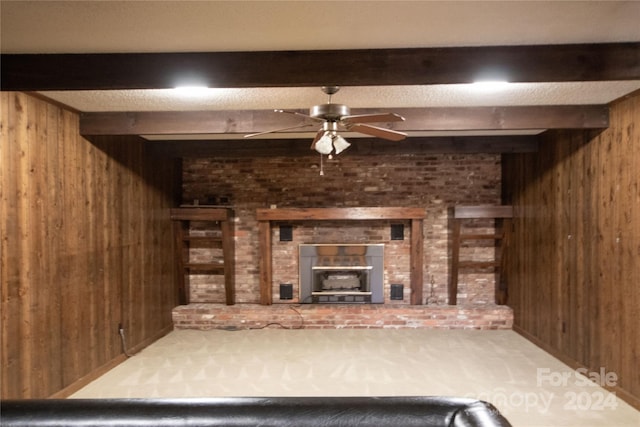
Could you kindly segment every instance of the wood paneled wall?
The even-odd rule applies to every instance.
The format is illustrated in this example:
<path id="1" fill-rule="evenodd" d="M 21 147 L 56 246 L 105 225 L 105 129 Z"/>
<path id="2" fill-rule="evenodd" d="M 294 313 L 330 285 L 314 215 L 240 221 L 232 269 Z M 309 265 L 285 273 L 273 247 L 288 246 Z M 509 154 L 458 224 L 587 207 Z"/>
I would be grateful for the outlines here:
<path id="1" fill-rule="evenodd" d="M 101 139 L 91 143 L 79 135 L 78 115 L 26 94 L 14 92 L 1 92 L 0 160 L 1 268 L 2 398 L 36 398 L 66 394 L 102 370 L 124 358 L 118 326 L 123 326 L 129 347 L 142 347 L 172 328 L 171 310 L 176 304 L 173 276 L 173 257 L 169 208 L 173 203 L 172 160 L 152 159 L 143 141 L 135 137 Z"/>
<path id="2" fill-rule="evenodd" d="M 539 153 L 505 155 L 503 161 L 503 181 L 505 202 L 514 205 L 514 229 L 508 274 L 509 304 L 514 310 L 514 328 L 571 365 L 585 367 L 597 373 L 601 367 L 618 375 L 616 393 L 635 406 L 640 407 L 640 266 L 640 93 L 611 105 L 610 127 L 599 134 L 577 131 L 557 131 L 549 133 L 541 144 Z"/>

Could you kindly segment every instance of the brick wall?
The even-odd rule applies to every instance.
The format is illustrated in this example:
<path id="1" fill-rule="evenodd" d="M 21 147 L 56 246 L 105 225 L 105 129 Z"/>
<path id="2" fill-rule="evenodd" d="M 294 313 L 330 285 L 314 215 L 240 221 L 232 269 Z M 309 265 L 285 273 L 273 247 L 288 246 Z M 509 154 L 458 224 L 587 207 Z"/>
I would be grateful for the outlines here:
<path id="1" fill-rule="evenodd" d="M 233 207 L 235 214 L 236 268 L 236 303 L 257 303 L 259 299 L 259 281 L 256 209 L 276 205 L 280 207 L 346 207 L 355 206 L 424 207 L 427 215 L 424 225 L 425 247 L 424 271 L 425 285 L 424 299 L 441 304 L 446 304 L 450 252 L 449 211 L 454 205 L 500 205 L 500 154 L 428 154 L 360 155 L 355 151 L 349 150 L 329 162 L 325 157 L 324 176 L 319 175 L 319 155 L 268 157 L 185 158 L 183 162 L 183 203 L 190 204 L 197 200 L 199 204 L 227 204 Z M 386 302 L 390 305 L 388 289 L 391 283 L 405 284 L 405 299 L 393 304 L 409 304 L 408 277 L 409 224 L 405 222 L 405 241 L 390 241 L 389 221 L 345 222 L 292 223 L 294 242 L 279 242 L 278 226 L 273 227 L 273 279 L 274 303 L 279 303 L 279 283 L 293 283 L 296 291 L 292 303 L 296 303 L 298 278 L 297 247 L 299 243 L 353 243 L 368 242 L 385 244 L 385 272 Z M 494 274 L 461 274 L 458 303 L 462 305 L 483 305 L 493 303 Z M 222 284 L 206 276 L 192 278 L 192 302 L 223 302 Z M 476 259 L 493 258 L 493 248 L 470 249 Z"/>

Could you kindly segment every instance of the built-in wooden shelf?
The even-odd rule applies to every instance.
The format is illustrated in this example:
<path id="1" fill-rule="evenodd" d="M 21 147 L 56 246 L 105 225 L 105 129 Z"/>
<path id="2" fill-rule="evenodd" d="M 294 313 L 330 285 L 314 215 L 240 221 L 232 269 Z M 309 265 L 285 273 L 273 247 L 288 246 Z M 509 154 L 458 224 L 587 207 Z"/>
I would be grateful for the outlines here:
<path id="1" fill-rule="evenodd" d="M 483 268 L 498 267 L 502 264 L 498 261 L 459 261 L 458 264 L 459 269 L 466 268 Z"/>
<path id="2" fill-rule="evenodd" d="M 185 241 L 197 243 L 199 242 L 205 244 L 209 244 L 222 243 L 222 237 L 199 236 L 183 236 L 183 241 Z"/>
<path id="3" fill-rule="evenodd" d="M 508 234 L 510 230 L 510 223 L 513 213 L 513 206 L 459 206 L 454 208 L 452 234 L 452 256 L 451 273 L 448 292 L 449 305 L 457 305 L 457 300 L 459 273 L 461 269 L 491 269 L 499 274 L 496 281 L 495 300 L 496 304 L 506 304 L 507 290 L 503 272 L 505 249 L 508 242 Z M 501 257 L 488 261 L 460 260 L 460 250 L 463 241 L 472 241 L 475 240 L 493 240 L 501 249 Z M 495 226 L 499 231 L 492 234 L 462 233 L 462 227 L 464 220 L 491 219 L 497 220 Z"/>
<path id="4" fill-rule="evenodd" d="M 258 209 L 256 213 L 259 229 L 260 255 L 260 302 L 264 305 L 272 305 L 272 256 L 271 221 L 310 221 L 333 220 L 345 221 L 380 220 L 409 220 L 411 224 L 410 274 L 411 304 L 418 305 L 422 304 L 423 294 L 423 222 L 426 215 L 424 208 L 408 207 L 355 207 L 351 208 L 292 208 Z"/>
<path id="5" fill-rule="evenodd" d="M 504 237 L 502 233 L 499 234 L 470 234 L 460 235 L 460 239 L 463 240 L 500 240 Z"/>
<path id="6" fill-rule="evenodd" d="M 186 269 L 195 270 L 207 271 L 212 270 L 224 270 L 225 266 L 223 262 L 219 262 L 221 263 L 188 263 L 184 265 L 185 270 Z"/>
<path id="7" fill-rule="evenodd" d="M 170 216 L 174 224 L 174 232 L 176 251 L 176 257 L 178 265 L 176 275 L 180 304 L 189 304 L 189 275 L 196 274 L 224 275 L 225 293 L 225 304 L 230 305 L 235 303 L 235 289 L 234 266 L 235 261 L 232 222 L 233 213 L 229 208 L 193 208 L 176 208 L 170 210 Z M 191 247 L 217 249 L 222 249 L 220 257 L 212 255 L 207 262 L 190 262 L 189 251 Z M 190 226 L 192 221 L 205 222 L 218 236 L 199 236 L 190 234 Z"/>

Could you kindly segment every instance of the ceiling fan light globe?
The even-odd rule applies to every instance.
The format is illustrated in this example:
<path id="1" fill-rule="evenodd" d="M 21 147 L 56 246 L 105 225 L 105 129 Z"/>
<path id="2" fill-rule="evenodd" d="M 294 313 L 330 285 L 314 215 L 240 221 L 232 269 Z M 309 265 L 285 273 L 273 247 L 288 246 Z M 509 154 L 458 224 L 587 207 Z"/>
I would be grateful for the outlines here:
<path id="1" fill-rule="evenodd" d="M 326 154 L 324 155 L 330 154 L 333 150 L 332 140 L 331 136 L 327 133 L 324 134 L 315 144 L 315 150 L 321 154 Z"/>
<path id="2" fill-rule="evenodd" d="M 336 155 L 339 154 L 351 146 L 352 145 L 348 142 L 342 137 L 338 135 L 333 141 L 333 146 L 335 150 Z"/>

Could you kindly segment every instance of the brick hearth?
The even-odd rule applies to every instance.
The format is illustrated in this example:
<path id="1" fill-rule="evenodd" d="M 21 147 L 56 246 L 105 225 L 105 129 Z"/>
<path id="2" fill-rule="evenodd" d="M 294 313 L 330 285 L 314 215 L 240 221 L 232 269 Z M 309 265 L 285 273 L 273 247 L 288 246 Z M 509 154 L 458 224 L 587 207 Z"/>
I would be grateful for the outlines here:
<path id="1" fill-rule="evenodd" d="M 177 307 L 172 311 L 175 329 L 254 329 L 268 326 L 275 327 L 320 329 L 325 328 L 427 328 L 450 329 L 512 329 L 513 313 L 509 307 L 496 305 L 478 306 L 425 305 L 421 306 L 400 305 L 352 304 L 276 304 L 268 306 L 253 304 L 242 304 L 230 306 L 219 304 L 196 303 Z"/>

